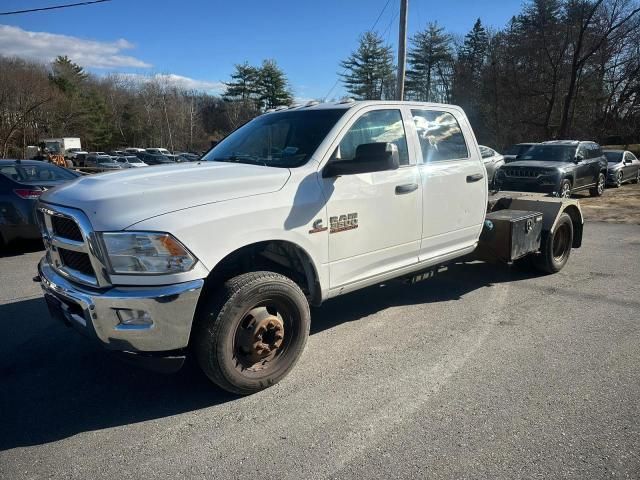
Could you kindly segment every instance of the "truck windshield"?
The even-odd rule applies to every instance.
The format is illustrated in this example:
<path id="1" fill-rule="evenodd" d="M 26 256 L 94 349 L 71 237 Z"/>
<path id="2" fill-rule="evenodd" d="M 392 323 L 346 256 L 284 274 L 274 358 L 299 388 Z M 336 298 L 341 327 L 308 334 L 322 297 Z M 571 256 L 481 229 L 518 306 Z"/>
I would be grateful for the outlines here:
<path id="1" fill-rule="evenodd" d="M 306 163 L 328 133 L 347 109 L 323 109 L 319 110 L 288 111 L 268 114 L 260 116 L 239 128 L 206 154 L 202 160 L 244 163 L 285 168 L 297 167 Z"/>
<path id="2" fill-rule="evenodd" d="M 567 145 L 537 145 L 532 147 L 519 157 L 519 160 L 532 160 L 539 161 L 562 162 L 570 162 L 574 159 L 576 151 L 576 147 Z"/>

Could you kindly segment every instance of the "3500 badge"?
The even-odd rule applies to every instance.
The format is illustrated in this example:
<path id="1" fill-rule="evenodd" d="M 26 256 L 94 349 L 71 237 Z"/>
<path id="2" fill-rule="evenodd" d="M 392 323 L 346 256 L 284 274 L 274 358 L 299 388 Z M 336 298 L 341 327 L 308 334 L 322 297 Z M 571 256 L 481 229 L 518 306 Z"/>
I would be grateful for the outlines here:
<path id="1" fill-rule="evenodd" d="M 330 217 L 330 233 L 336 233 L 344 231 L 358 228 L 358 213 L 349 213 L 344 215 L 334 216 Z"/>

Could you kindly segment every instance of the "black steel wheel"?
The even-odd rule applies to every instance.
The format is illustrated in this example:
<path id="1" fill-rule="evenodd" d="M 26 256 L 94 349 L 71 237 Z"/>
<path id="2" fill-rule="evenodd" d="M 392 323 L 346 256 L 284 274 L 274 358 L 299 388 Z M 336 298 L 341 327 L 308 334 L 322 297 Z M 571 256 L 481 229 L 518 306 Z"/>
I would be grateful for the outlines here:
<path id="1" fill-rule="evenodd" d="M 598 176 L 598 179 L 595 187 L 591 188 L 590 191 L 591 196 L 601 196 L 603 193 L 605 188 L 606 180 L 605 174 L 601 172 Z"/>
<path id="2" fill-rule="evenodd" d="M 562 213 L 559 218 L 552 233 L 546 231 L 543 235 L 540 253 L 533 257 L 535 267 L 540 270 L 547 273 L 558 273 L 566 264 L 570 255 L 573 242 L 573 224 L 570 217 L 567 213 Z"/>
<path id="3" fill-rule="evenodd" d="M 291 279 L 273 272 L 262 271 L 239 275 L 225 282 L 211 298 L 198 309 L 193 344 L 198 363 L 208 378 L 225 390 L 240 394 L 250 394 L 271 386 L 283 378 L 293 367 L 303 351 L 309 333 L 310 321 L 309 307 L 305 295 Z"/>

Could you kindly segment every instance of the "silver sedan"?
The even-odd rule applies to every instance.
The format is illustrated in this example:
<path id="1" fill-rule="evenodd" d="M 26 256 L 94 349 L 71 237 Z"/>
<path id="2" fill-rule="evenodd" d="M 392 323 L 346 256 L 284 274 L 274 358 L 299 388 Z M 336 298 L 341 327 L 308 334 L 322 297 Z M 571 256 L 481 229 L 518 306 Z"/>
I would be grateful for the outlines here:
<path id="1" fill-rule="evenodd" d="M 487 172 L 488 183 L 489 187 L 493 187 L 496 172 L 505 162 L 503 155 L 497 152 L 493 149 L 487 146 L 479 145 L 480 150 L 484 165 Z"/>
<path id="2" fill-rule="evenodd" d="M 603 150 L 608 162 L 608 167 L 607 184 L 619 187 L 624 183 L 629 182 L 640 183 L 640 162 L 632 152 L 621 150 Z"/>

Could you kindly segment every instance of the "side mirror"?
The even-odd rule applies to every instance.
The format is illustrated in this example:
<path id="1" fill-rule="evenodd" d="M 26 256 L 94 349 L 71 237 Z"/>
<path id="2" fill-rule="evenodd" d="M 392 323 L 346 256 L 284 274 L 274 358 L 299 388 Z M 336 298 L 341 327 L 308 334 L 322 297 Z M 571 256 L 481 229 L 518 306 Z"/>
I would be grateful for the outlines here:
<path id="1" fill-rule="evenodd" d="M 338 160 L 330 162 L 323 170 L 323 177 L 327 178 L 348 175 L 377 172 L 381 171 L 394 170 L 399 168 L 399 155 L 397 146 L 395 144 L 382 142 L 378 143 L 361 144 L 356 149 L 355 158 L 352 160 Z"/>
<path id="2" fill-rule="evenodd" d="M 574 159 L 574 163 L 578 164 L 579 163 L 584 159 L 582 155 L 577 153 Z"/>

